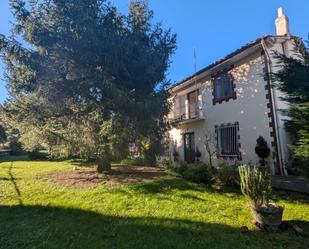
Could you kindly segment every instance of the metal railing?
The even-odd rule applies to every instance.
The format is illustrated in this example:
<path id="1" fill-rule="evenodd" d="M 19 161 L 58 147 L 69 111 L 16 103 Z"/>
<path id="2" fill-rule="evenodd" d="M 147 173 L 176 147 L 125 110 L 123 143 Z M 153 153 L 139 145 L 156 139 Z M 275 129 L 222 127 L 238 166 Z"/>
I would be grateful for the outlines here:
<path id="1" fill-rule="evenodd" d="M 238 130 L 238 124 L 236 123 L 234 124 L 228 124 L 216 127 L 216 131 L 218 140 L 218 151 L 220 156 L 224 157 L 225 156 L 232 157 L 236 157 L 239 155 L 239 151 Z"/>
<path id="2" fill-rule="evenodd" d="M 197 101 L 196 103 L 192 103 L 187 106 L 183 106 L 176 108 L 174 108 L 170 116 L 169 115 L 169 119 L 172 125 L 173 124 L 180 123 L 180 122 L 192 120 L 201 119 L 202 117 L 198 103 Z"/>

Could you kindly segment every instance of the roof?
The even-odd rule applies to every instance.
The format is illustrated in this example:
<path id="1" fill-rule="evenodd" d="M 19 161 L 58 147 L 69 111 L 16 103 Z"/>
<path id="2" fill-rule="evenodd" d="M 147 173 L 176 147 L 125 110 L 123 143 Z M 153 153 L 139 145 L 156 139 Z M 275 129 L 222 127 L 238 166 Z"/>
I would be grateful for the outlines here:
<path id="1" fill-rule="evenodd" d="M 231 53 L 222 58 L 207 66 L 190 76 L 177 83 L 176 84 L 171 86 L 169 89 L 171 89 L 182 84 L 183 83 L 191 79 L 212 68 L 225 61 L 242 52 L 249 48 L 250 48 L 260 43 L 264 39 L 266 39 L 270 37 L 279 37 L 275 35 L 266 35 L 252 41 L 248 43 Z M 282 35 L 281 37 L 283 37 Z"/>

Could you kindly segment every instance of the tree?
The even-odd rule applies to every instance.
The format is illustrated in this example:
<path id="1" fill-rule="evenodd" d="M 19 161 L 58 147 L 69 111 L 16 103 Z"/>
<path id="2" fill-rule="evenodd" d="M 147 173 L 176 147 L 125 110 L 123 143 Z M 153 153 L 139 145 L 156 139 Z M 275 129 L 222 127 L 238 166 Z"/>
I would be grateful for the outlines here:
<path id="1" fill-rule="evenodd" d="M 53 156 L 71 156 L 88 159 L 93 159 L 97 161 L 99 171 L 110 168 L 111 156 L 117 154 L 113 150 L 126 148 L 122 153 L 125 157 L 128 142 L 150 140 L 150 149 L 160 144 L 166 125 L 162 120 L 168 111 L 167 96 L 165 89 L 168 84 L 165 73 L 170 63 L 170 56 L 175 51 L 176 37 L 170 30 L 164 30 L 161 24 L 151 24 L 153 14 L 144 1 L 131 1 L 130 10 L 127 16 L 120 14 L 115 7 L 103 0 L 53 0 L 29 1 L 29 8 L 22 0 L 12 0 L 10 3 L 16 20 L 13 26 L 12 38 L 0 37 L 0 50 L 7 68 L 6 75 L 11 98 L 3 107 L 8 119 L 21 133 L 21 139 L 29 150 L 39 145 L 44 145 Z M 17 41 L 18 37 L 23 40 L 22 44 Z"/>
<path id="2" fill-rule="evenodd" d="M 6 132 L 3 126 L 0 125 L 0 144 L 2 144 L 3 145 L 6 141 L 7 139 Z"/>
<path id="3" fill-rule="evenodd" d="M 300 56 L 297 58 L 288 57 L 277 53 L 276 55 L 283 67 L 278 73 L 273 74 L 274 79 L 279 82 L 276 86 L 286 94 L 283 99 L 289 102 L 291 107 L 288 114 L 291 119 L 286 121 L 286 127 L 293 140 L 292 150 L 294 151 L 295 163 L 299 172 L 309 177 L 309 51 L 300 38 L 294 38 L 295 48 L 295 52 Z"/>
<path id="4" fill-rule="evenodd" d="M 205 148 L 208 158 L 209 164 L 212 169 L 214 168 L 213 162 L 213 158 L 215 157 L 217 152 L 216 147 L 215 140 L 215 136 L 214 136 L 208 131 L 207 130 L 204 134 L 204 144 Z"/>

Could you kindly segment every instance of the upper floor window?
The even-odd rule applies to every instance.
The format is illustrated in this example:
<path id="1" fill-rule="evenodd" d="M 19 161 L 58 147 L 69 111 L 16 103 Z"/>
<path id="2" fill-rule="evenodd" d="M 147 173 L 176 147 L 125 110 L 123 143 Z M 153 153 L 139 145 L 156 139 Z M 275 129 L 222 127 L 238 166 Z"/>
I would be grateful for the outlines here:
<path id="1" fill-rule="evenodd" d="M 196 90 L 187 94 L 188 106 L 188 117 L 189 119 L 196 118 L 198 113 L 197 114 L 198 102 L 198 90 Z"/>
<path id="2" fill-rule="evenodd" d="M 227 72 L 222 72 L 224 73 L 217 74 L 214 78 L 213 80 L 214 84 L 214 104 L 218 102 L 220 103 L 224 100 L 228 100 L 231 98 L 235 98 L 236 96 L 234 92 L 234 85 L 232 76 Z"/>

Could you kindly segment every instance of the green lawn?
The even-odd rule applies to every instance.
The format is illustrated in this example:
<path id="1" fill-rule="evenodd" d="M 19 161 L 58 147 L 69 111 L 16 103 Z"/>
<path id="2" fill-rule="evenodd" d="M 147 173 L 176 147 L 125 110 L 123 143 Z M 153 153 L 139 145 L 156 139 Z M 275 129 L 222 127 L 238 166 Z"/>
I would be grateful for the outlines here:
<path id="1" fill-rule="evenodd" d="M 245 199 L 237 190 L 229 189 L 220 189 L 213 187 L 194 184 L 172 176 L 161 178 L 157 180 L 136 184 L 117 186 L 110 188 L 103 186 L 90 190 L 62 187 L 47 180 L 43 176 L 49 173 L 59 171 L 72 170 L 72 164 L 68 162 L 51 162 L 29 161 L 20 159 L 14 161 L 12 166 L 10 162 L 0 162 L 0 248 L 6 249 L 15 248 L 21 249 L 28 248 L 59 248 L 63 249 L 78 248 L 84 249 L 91 248 L 97 249 L 146 248 L 180 249 L 197 248 L 231 248 L 235 249 L 246 248 L 309 248 L 309 240 L 295 235 L 293 231 L 288 231 L 277 233 L 265 233 L 254 230 L 251 224 L 251 216 Z M 277 193 L 275 196 L 279 203 L 285 206 L 284 219 L 294 221 L 309 234 L 309 198 L 294 195 L 290 197 Z M 250 232 L 243 235 L 240 231 L 241 226 L 249 226 Z"/>

